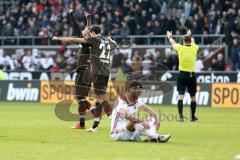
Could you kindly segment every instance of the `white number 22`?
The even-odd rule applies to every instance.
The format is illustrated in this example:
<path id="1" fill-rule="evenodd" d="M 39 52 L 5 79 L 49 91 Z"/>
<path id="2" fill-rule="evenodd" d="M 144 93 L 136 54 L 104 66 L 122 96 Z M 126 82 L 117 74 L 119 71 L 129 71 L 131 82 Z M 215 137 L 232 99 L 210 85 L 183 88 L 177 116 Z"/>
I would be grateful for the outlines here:
<path id="1" fill-rule="evenodd" d="M 103 50 L 102 51 L 99 57 L 101 59 L 108 59 L 109 61 L 110 57 L 110 49 L 111 49 L 109 44 L 105 43 L 101 43 L 99 46 L 99 49 Z"/>

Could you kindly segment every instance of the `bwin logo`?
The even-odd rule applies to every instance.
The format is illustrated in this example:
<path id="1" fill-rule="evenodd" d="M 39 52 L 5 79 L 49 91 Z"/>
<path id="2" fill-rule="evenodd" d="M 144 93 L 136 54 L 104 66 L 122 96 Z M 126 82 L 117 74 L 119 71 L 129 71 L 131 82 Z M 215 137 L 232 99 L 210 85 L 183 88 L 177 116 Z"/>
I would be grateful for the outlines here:
<path id="1" fill-rule="evenodd" d="M 30 83 L 28 83 L 26 88 L 14 88 L 14 87 L 13 83 L 10 83 L 8 87 L 7 100 L 12 101 L 12 100 L 21 101 L 38 101 L 39 93 L 39 89 L 37 88 L 32 88 L 32 84 Z"/>

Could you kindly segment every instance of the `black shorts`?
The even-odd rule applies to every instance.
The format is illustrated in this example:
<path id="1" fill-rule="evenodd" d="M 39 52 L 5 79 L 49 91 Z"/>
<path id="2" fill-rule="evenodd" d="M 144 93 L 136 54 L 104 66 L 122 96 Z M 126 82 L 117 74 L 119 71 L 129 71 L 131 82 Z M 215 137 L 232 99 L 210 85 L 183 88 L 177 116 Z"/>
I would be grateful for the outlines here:
<path id="1" fill-rule="evenodd" d="M 108 79 L 109 81 L 109 76 L 101 75 L 95 75 L 93 78 L 94 82 L 93 80 L 94 90 L 94 92 L 96 95 L 105 94 L 107 89 Z"/>
<path id="2" fill-rule="evenodd" d="M 187 87 L 187 90 L 190 95 L 191 96 L 195 96 L 196 92 L 196 86 L 197 88 L 196 80 L 196 76 L 194 72 L 188 72 L 180 71 L 180 72 L 177 79 L 177 90 L 179 94 L 179 95 L 183 95 L 185 92 Z"/>
<path id="3" fill-rule="evenodd" d="M 91 86 L 92 80 L 91 73 L 90 69 L 79 69 L 77 72 L 77 74 L 75 80 L 75 90 L 76 88 L 75 94 L 77 95 L 75 95 L 77 100 L 79 101 L 84 98 L 87 97 Z"/>

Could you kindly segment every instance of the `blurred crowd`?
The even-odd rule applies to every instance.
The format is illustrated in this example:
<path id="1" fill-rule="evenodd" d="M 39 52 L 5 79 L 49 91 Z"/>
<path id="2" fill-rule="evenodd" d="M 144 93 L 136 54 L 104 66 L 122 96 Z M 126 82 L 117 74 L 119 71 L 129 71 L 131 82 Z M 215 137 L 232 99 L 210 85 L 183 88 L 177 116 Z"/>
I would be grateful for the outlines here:
<path id="1" fill-rule="evenodd" d="M 4 52 L 1 48 L 0 53 L 0 66 L 2 70 L 7 72 L 10 71 L 65 71 L 66 72 L 70 71 L 74 72 L 76 68 L 76 61 L 77 59 L 76 50 L 72 50 L 68 49 L 65 45 L 62 45 L 59 49 L 55 50 L 33 49 L 17 49 L 16 48 L 15 53 L 9 54 L 4 54 Z"/>
<path id="2" fill-rule="evenodd" d="M 236 36 L 240 31 L 240 12 L 239 8 L 240 4 L 239 0 L 229 1 L 231 0 L 180 0 L 176 1 L 156 0 L 87 0 L 19 0 L 19 2 L 9 6 L 1 5 L 0 12 L 0 26 L 1 24 L 0 32 L 2 36 L 35 36 L 48 37 L 53 35 L 68 36 L 72 34 L 72 28 L 70 27 L 67 14 L 69 9 L 75 9 L 75 15 L 81 27 L 84 28 L 86 22 L 84 14 L 88 12 L 92 14 L 93 23 L 100 24 L 105 35 L 119 35 L 123 36 L 132 35 L 164 35 L 167 30 L 172 30 L 174 34 L 185 34 L 186 27 L 190 28 L 193 34 L 226 34 L 226 43 L 231 44 L 231 36 Z M 205 43 L 211 43 L 211 40 L 205 40 Z M 157 41 L 156 43 L 161 43 L 161 41 Z"/>
<path id="3" fill-rule="evenodd" d="M 123 37 L 130 35 L 160 35 L 165 34 L 167 30 L 172 30 L 174 34 L 178 35 L 185 34 L 186 28 L 190 28 L 193 34 L 225 34 L 225 43 L 229 46 L 228 55 L 231 65 L 230 70 L 236 70 L 240 68 L 240 49 L 238 40 L 240 31 L 240 0 L 180 0 L 176 1 L 158 0 L 67 0 L 20 0 L 15 3 L 4 5 L 0 5 L 0 27 L 0 32 L 1 36 L 39 36 L 43 38 L 37 43 L 44 44 L 49 44 L 47 37 L 58 36 L 69 36 L 74 33 L 70 25 L 67 14 L 69 9 L 75 9 L 74 15 L 83 29 L 86 24 L 85 13 L 88 12 L 92 14 L 92 21 L 96 24 L 100 24 L 104 35 L 119 35 Z M 150 55 L 138 57 L 136 53 L 130 60 L 123 56 L 121 61 L 125 72 L 129 70 L 142 69 L 143 71 L 156 68 L 156 65 L 152 66 L 152 61 L 155 64 L 164 64 L 170 70 L 177 69 L 177 57 L 173 54 L 161 54 L 162 57 L 155 53 L 155 55 Z M 50 66 L 56 65 L 56 56 L 50 56 L 42 55 L 32 60 L 26 52 L 22 55 L 9 58 L 16 64 L 15 69 L 17 65 L 16 61 L 21 61 L 21 65 L 22 69 L 30 70 L 34 70 L 39 68 L 48 70 Z M 212 70 L 219 70 L 218 63 L 222 57 L 212 60 Z M 197 70 L 203 70 L 202 59 L 203 57 L 199 57 L 197 63 Z M 214 40 L 206 37 L 203 44 L 211 44 Z M 166 42 L 161 39 L 157 39 L 152 42 L 155 44 L 162 44 Z M 129 62 L 141 61 L 141 65 L 129 65 Z M 10 38 L 5 44 L 10 44 L 15 41 Z M 25 39 L 22 44 L 31 44 L 31 42 Z M 140 44 L 145 43 L 143 40 L 135 41 Z M 44 66 L 44 60 L 48 60 L 47 66 Z M 27 66 L 34 66 L 35 69 L 29 68 Z M 226 67 L 225 60 L 224 64 L 220 64 Z M 62 58 L 66 60 L 67 56 Z M 177 39 L 178 43 L 181 40 Z M 197 43 L 200 40 L 196 39 Z M 149 65 L 144 65 L 146 63 Z"/>
<path id="4" fill-rule="evenodd" d="M 12 71 L 55 71 L 74 72 L 76 68 L 77 56 L 76 49 L 68 49 L 66 45 L 61 45 L 61 47 L 57 49 L 14 49 L 10 51 L 6 52 L 5 49 L 0 49 L 0 66 L 2 70 L 7 72 Z M 146 75 L 150 76 L 162 71 L 164 72 L 168 70 L 178 70 L 178 57 L 176 53 L 170 48 L 159 49 L 152 48 L 146 49 L 136 48 L 131 49 L 117 49 L 113 51 L 113 55 L 111 67 L 111 71 L 114 73 L 121 69 L 124 74 L 141 75 Z M 233 60 L 226 61 L 223 53 L 219 52 L 216 57 L 212 58 L 211 59 L 210 63 L 206 63 L 204 64 L 204 60 L 212 56 L 212 54 L 207 48 L 201 49 L 201 53 L 196 60 L 196 64 L 195 71 L 200 72 L 204 70 L 213 71 L 226 71 L 224 70 L 233 71 L 240 70 L 239 56 L 240 48 L 236 39 L 234 39 L 235 46 L 231 50 L 232 55 L 231 58 Z"/>

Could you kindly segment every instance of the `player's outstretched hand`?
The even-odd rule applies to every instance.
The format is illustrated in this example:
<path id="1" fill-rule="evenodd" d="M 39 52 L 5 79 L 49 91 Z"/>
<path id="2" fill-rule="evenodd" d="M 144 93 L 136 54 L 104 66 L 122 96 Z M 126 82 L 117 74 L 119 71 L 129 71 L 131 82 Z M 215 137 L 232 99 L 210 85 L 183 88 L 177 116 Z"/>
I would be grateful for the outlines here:
<path id="1" fill-rule="evenodd" d="M 76 12 L 72 9 L 71 8 L 68 12 L 68 14 L 73 15 L 74 12 Z"/>
<path id="2" fill-rule="evenodd" d="M 91 14 L 87 12 L 86 14 L 85 12 L 85 17 L 87 18 L 91 16 Z"/>
<path id="3" fill-rule="evenodd" d="M 190 29 L 188 29 L 187 32 L 188 35 L 191 35 L 192 34 Z"/>
<path id="4" fill-rule="evenodd" d="M 113 41 L 111 37 L 108 36 L 107 38 L 109 41 Z"/>
<path id="5" fill-rule="evenodd" d="M 167 36 L 168 38 L 172 38 L 172 31 L 167 31 Z"/>
<path id="6" fill-rule="evenodd" d="M 52 41 L 57 41 L 59 39 L 55 36 L 53 36 L 52 39 Z"/>
<path id="7" fill-rule="evenodd" d="M 87 38 L 89 36 L 90 28 L 91 27 L 85 27 L 85 28 L 82 32 L 83 37 Z"/>

